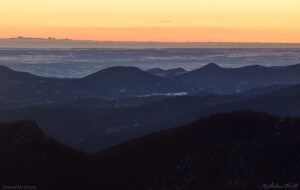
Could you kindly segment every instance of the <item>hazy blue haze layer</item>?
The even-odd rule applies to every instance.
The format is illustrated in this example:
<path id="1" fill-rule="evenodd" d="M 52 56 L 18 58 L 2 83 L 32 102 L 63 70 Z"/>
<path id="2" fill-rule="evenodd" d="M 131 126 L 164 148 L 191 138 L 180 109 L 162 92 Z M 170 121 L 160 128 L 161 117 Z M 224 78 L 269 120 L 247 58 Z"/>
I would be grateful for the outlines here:
<path id="1" fill-rule="evenodd" d="M 300 63 L 300 49 L 276 49 L 272 48 L 268 49 L 255 49 L 251 48 L 247 49 L 205 49 L 201 48 L 197 49 L 185 49 L 187 48 L 177 49 L 171 49 L 0 49 L 0 65 L 6 65 L 13 69 L 20 71 L 26 71 L 38 75 L 56 77 L 82 77 L 108 67 L 117 66 L 135 66 L 144 69 L 148 69 L 157 67 L 165 69 L 180 67 L 189 70 L 198 68 L 210 62 L 214 62 L 224 67 L 239 67 L 249 65 L 280 66 L 295 64 Z"/>

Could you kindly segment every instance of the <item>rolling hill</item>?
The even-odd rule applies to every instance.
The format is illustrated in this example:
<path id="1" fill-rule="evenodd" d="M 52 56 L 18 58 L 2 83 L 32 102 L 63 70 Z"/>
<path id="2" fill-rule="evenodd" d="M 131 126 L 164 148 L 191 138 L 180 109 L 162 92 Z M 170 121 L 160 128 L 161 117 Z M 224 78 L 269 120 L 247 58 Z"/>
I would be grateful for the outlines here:
<path id="1" fill-rule="evenodd" d="M 152 74 L 157 76 L 171 79 L 183 74 L 187 72 L 187 71 L 182 68 L 166 69 L 166 70 L 158 68 L 153 68 L 145 71 L 148 72 Z"/>
<path id="2" fill-rule="evenodd" d="M 80 99 L 94 98 L 107 99 L 113 99 L 134 96 L 145 96 L 153 94 L 161 95 L 181 92 L 185 92 L 189 89 L 182 85 L 164 78 L 158 77 L 150 74 L 137 68 L 131 67 L 115 67 L 103 70 L 83 78 L 77 79 L 61 79 L 41 77 L 35 76 L 29 73 L 20 72 L 14 71 L 4 66 L 0 66 L 0 104 L 0 109 L 9 108 L 9 109 L 26 107 L 32 105 L 46 105 L 61 104 L 74 101 Z"/>
<path id="3" fill-rule="evenodd" d="M 221 94 L 236 94 L 252 88 L 265 86 L 288 85 L 300 83 L 300 69 L 299 65 L 295 65 L 280 67 L 265 67 L 256 65 L 239 68 L 222 68 L 215 64 L 211 63 L 194 71 L 184 72 L 180 69 L 168 70 L 158 70 L 164 73 L 163 77 L 158 74 L 146 72 L 134 67 L 114 67 L 102 70 L 88 76 L 82 78 L 70 79 L 63 79 L 40 77 L 27 73 L 14 71 L 4 66 L 0 66 L 0 109 L 22 108 L 32 105 L 51 105 L 67 103 L 81 99 L 87 99 L 91 98 L 102 99 L 115 99 L 129 97 L 163 95 L 172 96 L 177 95 L 206 94 L 210 93 Z"/>
<path id="4" fill-rule="evenodd" d="M 190 189 L 261 189 L 273 183 L 284 185 L 288 183 L 294 188 L 300 180 L 298 173 L 299 169 L 300 118 L 285 118 L 257 112 L 245 111 L 214 114 L 184 126 L 159 132 L 134 139 L 103 151 L 89 155 L 60 144 L 46 136 L 37 126 L 34 122 L 26 121 L 0 125 L 0 185 L 27 184 L 41 189 L 66 188 L 78 189 L 95 187 L 106 190 L 121 189 L 135 190 Z"/>
<path id="5" fill-rule="evenodd" d="M 293 84 L 300 83 L 300 65 L 295 65 L 278 67 L 267 67 L 256 65 L 249 66 L 238 68 L 225 68 L 221 67 L 213 63 L 207 65 L 195 70 L 186 73 L 177 77 L 175 80 L 182 83 L 187 84 L 193 84 L 196 91 L 200 90 L 204 90 L 216 93 L 234 93 L 243 91 L 248 89 L 253 88 L 278 84 Z"/>

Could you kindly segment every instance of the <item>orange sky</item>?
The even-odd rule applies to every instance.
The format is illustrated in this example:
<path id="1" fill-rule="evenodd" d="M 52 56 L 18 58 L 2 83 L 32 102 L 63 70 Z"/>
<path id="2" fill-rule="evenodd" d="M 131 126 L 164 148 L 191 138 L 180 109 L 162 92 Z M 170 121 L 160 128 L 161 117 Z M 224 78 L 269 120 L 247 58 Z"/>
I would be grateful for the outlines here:
<path id="1" fill-rule="evenodd" d="M 118 41 L 175 41 L 179 42 L 192 41 L 212 41 L 235 42 L 283 42 L 300 43 L 300 0 L 205 0 L 153 0 L 149 1 L 133 0 L 45 0 L 4 0 L 0 2 L 1 11 L 0 14 L 0 38 L 6 38 L 19 36 L 68 38 L 86 40 L 96 40 L 105 41 L 109 40 Z"/>

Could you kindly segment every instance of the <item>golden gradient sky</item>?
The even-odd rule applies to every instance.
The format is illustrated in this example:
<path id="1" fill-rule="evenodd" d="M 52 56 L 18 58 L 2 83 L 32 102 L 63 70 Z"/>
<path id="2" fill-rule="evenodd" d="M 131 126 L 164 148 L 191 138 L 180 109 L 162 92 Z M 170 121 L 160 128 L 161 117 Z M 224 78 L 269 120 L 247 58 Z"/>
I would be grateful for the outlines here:
<path id="1" fill-rule="evenodd" d="M 68 38 L 86 40 L 94 40 L 135 41 L 213 41 L 236 42 L 300 42 L 300 0 L 179 0 L 83 0 L 0 0 L 0 38 L 4 38 L 20 36 Z"/>

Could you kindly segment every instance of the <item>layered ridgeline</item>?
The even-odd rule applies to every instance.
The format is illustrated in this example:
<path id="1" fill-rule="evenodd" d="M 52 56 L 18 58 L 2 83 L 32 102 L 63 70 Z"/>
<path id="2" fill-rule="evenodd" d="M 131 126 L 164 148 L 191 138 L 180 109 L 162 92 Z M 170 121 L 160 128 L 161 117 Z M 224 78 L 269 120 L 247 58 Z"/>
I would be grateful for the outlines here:
<path id="1" fill-rule="evenodd" d="M 239 68 L 223 68 L 215 64 L 211 63 L 203 67 L 189 72 L 179 68 L 170 70 L 154 69 L 143 71 L 134 67 L 114 67 L 102 70 L 85 77 L 76 79 L 63 79 L 40 77 L 27 73 L 14 71 L 4 66 L 0 66 L 0 108 L 4 108 L 25 107 L 29 105 L 49 105 L 68 102 L 84 98 L 90 98 L 113 99 L 125 97 L 139 96 L 166 95 L 170 96 L 175 95 L 189 95 L 207 92 L 221 94 L 237 93 L 252 88 L 271 85 L 300 83 L 300 65 L 277 67 L 250 66 Z"/>
<path id="2" fill-rule="evenodd" d="M 176 78 L 176 80 L 186 84 L 193 84 L 193 87 L 198 90 L 202 89 L 208 91 L 216 93 L 229 93 L 240 92 L 247 89 L 263 86 L 278 84 L 288 84 L 299 83 L 300 78 L 299 77 L 300 65 L 282 66 L 267 67 L 256 65 L 249 66 L 238 68 L 223 68 L 213 63 L 211 63 L 201 68 L 184 74 Z"/>
<path id="3" fill-rule="evenodd" d="M 166 78 L 171 78 L 169 79 L 175 78 L 180 75 L 187 73 L 187 71 L 182 68 L 166 69 L 166 70 L 159 68 L 151 68 L 153 69 L 145 70 L 148 72 L 154 75 Z"/>
<path id="4" fill-rule="evenodd" d="M 26 121 L 0 125 L 0 184 L 4 186 L 24 185 L 33 186 L 39 189 L 90 189 L 94 188 L 101 189 L 120 189 L 155 190 L 166 189 L 170 190 L 185 189 L 262 189 L 276 185 L 283 186 L 287 184 L 294 189 L 300 180 L 298 173 L 300 166 L 299 160 L 300 118 L 285 118 L 256 112 L 244 111 L 243 112 L 223 113 L 214 114 L 208 117 L 203 118 L 185 126 L 163 131 L 135 139 L 98 153 L 88 155 L 74 150 L 46 137 L 34 122 Z"/>
<path id="5" fill-rule="evenodd" d="M 231 93 L 241 92 L 248 89 L 253 88 L 264 86 L 283 84 L 289 84 L 300 83 L 299 79 L 300 65 L 280 66 L 265 67 L 259 65 L 255 65 L 238 68 L 223 68 L 213 62 L 198 69 L 188 72 L 179 68 L 175 69 L 166 70 L 158 69 L 151 69 L 147 71 L 160 77 L 170 78 L 176 81 L 184 84 L 188 84 L 192 85 L 195 91 L 200 91 L 202 90 L 214 93 L 222 94 Z"/>
<path id="6" fill-rule="evenodd" d="M 154 94 L 165 94 L 185 91 L 186 87 L 173 81 L 152 75 L 137 68 L 131 67 L 116 67 L 105 69 L 83 78 L 77 79 L 61 79 L 40 77 L 27 73 L 14 71 L 4 66 L 0 66 L 0 106 L 9 108 L 18 107 L 24 107 L 30 105 L 48 105 L 69 102 L 73 100 L 77 100 L 83 98 L 98 98 L 109 99 L 134 96 L 142 96 Z"/>
<path id="7" fill-rule="evenodd" d="M 181 70 L 167 70 L 168 76 L 157 76 L 139 69 L 130 67 L 115 67 L 103 70 L 89 76 L 79 79 L 60 79 L 39 77 L 26 73 L 13 71 L 5 67 L 1 67 L 0 98 L 0 122 L 12 122 L 18 120 L 35 120 L 47 135 L 55 138 L 60 142 L 68 144 L 89 152 L 96 152 L 133 138 L 164 129 L 179 126 L 194 121 L 200 116 L 205 116 L 217 112 L 227 112 L 244 109 L 251 109 L 281 115 L 300 115 L 300 86 L 296 83 L 300 75 L 296 76 L 292 73 L 298 73 L 298 65 L 283 67 L 272 67 L 268 68 L 255 66 L 235 69 L 221 68 L 213 63 L 197 70 L 203 73 L 215 71 L 223 73 L 230 73 L 225 76 L 231 78 L 237 70 L 256 70 L 280 72 L 287 77 L 283 80 L 272 74 L 266 74 L 269 78 L 274 77 L 279 84 L 273 84 L 275 80 L 264 84 L 270 86 L 261 86 L 229 95 L 223 94 L 212 94 L 213 90 L 211 86 L 204 91 L 190 86 L 201 84 L 201 80 L 186 86 L 183 79 L 197 71 L 185 72 Z M 218 77 L 222 75 L 211 75 L 211 77 Z M 221 81 L 228 80 L 224 77 Z M 252 76 L 248 75 L 250 81 Z M 231 80 L 235 82 L 239 80 Z"/>

